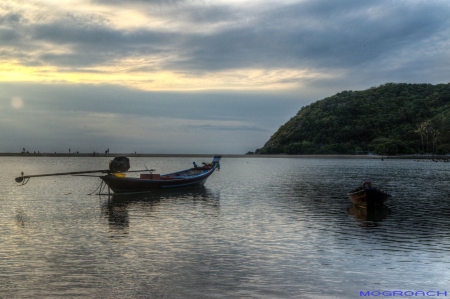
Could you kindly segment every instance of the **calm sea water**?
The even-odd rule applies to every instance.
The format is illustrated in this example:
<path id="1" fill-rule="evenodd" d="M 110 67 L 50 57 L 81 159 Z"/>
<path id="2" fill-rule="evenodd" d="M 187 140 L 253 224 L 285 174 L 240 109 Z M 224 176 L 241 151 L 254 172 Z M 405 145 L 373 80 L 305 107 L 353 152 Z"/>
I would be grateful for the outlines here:
<path id="1" fill-rule="evenodd" d="M 450 297 L 450 172 L 450 164 L 401 160 L 222 158 L 221 171 L 213 174 L 202 188 L 188 190 L 108 197 L 89 194 L 101 184 L 98 178 L 66 176 L 31 179 L 26 186 L 18 186 L 13 179 L 23 171 L 28 174 L 74 171 L 107 168 L 109 158 L 75 158 L 2 157 L 0 212 L 0 297 L 9 298 L 360 298 L 360 291 L 447 291 Z M 384 210 L 369 214 L 352 206 L 346 193 L 359 185 L 362 179 L 368 179 L 393 195 Z M 160 174 L 187 168 L 195 161 L 199 164 L 211 160 L 198 158 L 131 158 L 132 169 L 155 168 Z"/>

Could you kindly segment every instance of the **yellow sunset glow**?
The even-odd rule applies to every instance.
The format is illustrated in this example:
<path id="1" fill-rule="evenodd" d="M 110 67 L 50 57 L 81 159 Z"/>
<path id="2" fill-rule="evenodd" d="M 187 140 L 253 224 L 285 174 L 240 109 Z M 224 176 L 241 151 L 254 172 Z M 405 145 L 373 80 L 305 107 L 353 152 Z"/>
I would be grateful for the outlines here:
<path id="1" fill-rule="evenodd" d="M 238 69 L 212 72 L 208 71 L 193 73 L 160 69 L 156 65 L 153 71 L 143 71 L 135 70 L 141 61 L 137 59 L 124 59 L 123 61 L 115 62 L 109 65 L 78 68 L 68 68 L 52 66 L 32 66 L 24 65 L 19 61 L 0 60 L 0 82 L 72 83 L 77 84 L 115 84 L 143 90 L 202 90 L 206 89 L 253 90 L 262 89 L 275 90 L 296 87 L 302 79 L 330 78 L 330 74 L 294 69 L 275 69 L 271 70 L 257 69 Z"/>
<path id="2" fill-rule="evenodd" d="M 91 84 L 115 84 L 143 90 L 192 90 L 215 89 L 245 90 L 266 89 L 273 90 L 291 88 L 298 85 L 300 80 L 305 79 L 329 78 L 331 75 L 298 70 L 289 70 L 283 69 L 277 70 L 243 69 L 215 72 L 205 72 L 194 75 L 186 73 L 171 71 L 138 72 L 140 71 L 128 72 L 125 65 L 101 66 L 93 68 L 87 68 L 76 70 L 72 70 L 50 66 L 24 66 L 18 62 L 0 61 L 0 81 L 7 82 L 25 82 Z"/>

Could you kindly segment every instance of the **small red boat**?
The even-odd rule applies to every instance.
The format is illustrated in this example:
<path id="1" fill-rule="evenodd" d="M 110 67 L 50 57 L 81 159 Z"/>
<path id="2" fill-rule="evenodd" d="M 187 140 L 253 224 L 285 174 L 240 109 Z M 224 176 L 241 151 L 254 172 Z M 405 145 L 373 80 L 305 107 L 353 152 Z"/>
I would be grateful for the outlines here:
<path id="1" fill-rule="evenodd" d="M 385 202 L 385 201 L 392 196 L 382 190 L 377 188 L 372 185 L 370 181 L 363 181 L 361 186 L 349 192 L 348 194 L 353 203 L 353 204 L 364 207 L 373 207 L 382 206 Z"/>

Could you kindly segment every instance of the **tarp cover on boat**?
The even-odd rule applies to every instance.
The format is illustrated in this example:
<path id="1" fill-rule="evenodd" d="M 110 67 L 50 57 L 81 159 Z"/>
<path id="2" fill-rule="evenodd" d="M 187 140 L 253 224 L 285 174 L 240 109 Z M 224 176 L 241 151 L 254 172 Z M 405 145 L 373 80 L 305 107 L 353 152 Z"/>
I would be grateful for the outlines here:
<path id="1" fill-rule="evenodd" d="M 129 158 L 128 158 L 124 156 L 118 156 L 109 162 L 109 170 L 114 173 L 121 172 L 127 172 L 130 167 L 130 165 Z"/>

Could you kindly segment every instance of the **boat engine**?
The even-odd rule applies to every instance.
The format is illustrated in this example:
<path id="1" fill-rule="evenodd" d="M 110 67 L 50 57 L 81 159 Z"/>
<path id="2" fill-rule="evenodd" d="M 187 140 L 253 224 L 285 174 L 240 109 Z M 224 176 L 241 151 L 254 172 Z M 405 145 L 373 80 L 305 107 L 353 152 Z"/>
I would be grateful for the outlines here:
<path id="1" fill-rule="evenodd" d="M 109 162 L 109 169 L 112 173 L 116 173 L 127 172 L 130 167 L 130 165 L 129 158 L 128 158 L 124 156 L 118 156 Z"/>

